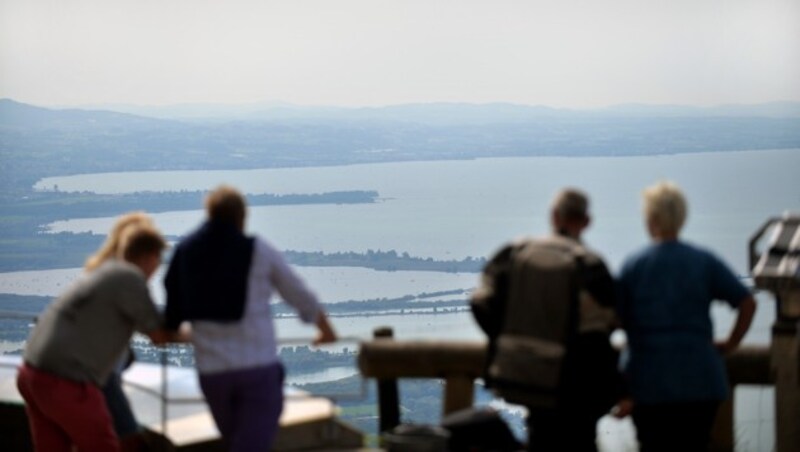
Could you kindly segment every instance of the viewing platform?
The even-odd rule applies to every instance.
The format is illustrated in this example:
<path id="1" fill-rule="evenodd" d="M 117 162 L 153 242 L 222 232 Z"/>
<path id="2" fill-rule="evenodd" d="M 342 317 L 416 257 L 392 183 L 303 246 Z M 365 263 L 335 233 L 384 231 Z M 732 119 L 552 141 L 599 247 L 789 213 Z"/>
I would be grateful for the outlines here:
<path id="1" fill-rule="evenodd" d="M 394 341 L 391 336 L 391 329 L 378 330 L 373 341 L 363 343 L 359 355 L 359 367 L 364 377 L 373 378 L 377 381 L 380 419 L 380 429 L 384 432 L 402 423 L 397 384 L 398 379 L 440 379 L 444 381 L 441 415 L 444 416 L 472 406 L 475 380 L 481 375 L 485 356 L 485 344 L 480 342 L 454 341 Z M 711 450 L 715 452 L 736 451 L 735 404 L 736 385 L 774 386 L 778 377 L 771 359 L 770 347 L 743 347 L 728 356 L 726 362 L 731 389 L 731 396 L 720 408 L 712 435 Z M 777 436 L 784 434 L 788 437 L 796 434 L 797 423 L 785 426 L 786 432 L 777 431 Z M 788 417 L 787 421 L 797 420 L 792 413 L 778 413 L 777 425 L 781 425 L 781 416 Z M 614 451 L 613 446 L 608 446 L 599 450 Z M 794 394 L 800 390 L 800 386 L 794 384 Z M 795 362 L 800 366 L 800 358 Z"/>
<path id="2" fill-rule="evenodd" d="M 123 375 L 124 388 L 139 422 L 146 428 L 153 450 L 173 450 L 177 452 L 217 452 L 224 451 L 219 434 L 198 386 L 196 371 L 190 368 L 135 362 Z M 331 400 L 286 387 L 284 408 L 280 420 L 280 428 L 273 451 L 352 451 L 363 450 L 364 434 L 338 419 L 339 409 Z M 20 356 L 0 356 L 0 435 L 3 439 L 3 450 L 11 452 L 32 450 L 23 401 L 16 387 L 16 373 L 21 361 Z"/>
<path id="3" fill-rule="evenodd" d="M 394 341 L 389 328 L 376 331 L 375 340 L 361 342 L 358 358 L 358 367 L 363 377 L 373 379 L 378 389 L 379 430 L 383 433 L 402 423 L 401 408 L 397 382 L 401 379 L 434 379 L 443 381 L 441 416 L 473 406 L 475 381 L 481 375 L 485 353 L 485 343 L 466 341 L 416 340 Z M 196 371 L 192 368 L 136 362 L 123 374 L 124 388 L 138 419 L 147 430 L 152 449 L 197 452 L 215 452 L 224 450 L 218 433 L 198 386 Z M 365 449 L 366 435 L 339 419 L 340 410 L 331 400 L 286 387 L 284 408 L 274 451 L 376 451 L 384 449 Z M 731 396 L 721 409 L 713 433 L 712 451 L 736 451 L 735 394 L 736 385 L 774 386 L 776 378 L 768 347 L 744 347 L 730 355 L 726 362 L 732 387 Z M 4 451 L 32 451 L 23 404 L 15 383 L 20 357 L 7 355 L 0 358 L 0 434 L 4 440 Z"/>

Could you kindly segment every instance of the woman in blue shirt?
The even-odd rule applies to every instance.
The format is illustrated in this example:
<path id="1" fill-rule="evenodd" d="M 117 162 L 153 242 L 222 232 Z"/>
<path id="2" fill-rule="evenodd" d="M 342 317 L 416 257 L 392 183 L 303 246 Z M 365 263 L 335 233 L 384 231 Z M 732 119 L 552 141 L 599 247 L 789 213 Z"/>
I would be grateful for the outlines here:
<path id="1" fill-rule="evenodd" d="M 681 241 L 678 236 L 686 218 L 687 204 L 679 188 L 672 183 L 662 182 L 646 189 L 643 194 L 646 225 L 653 242 L 626 260 L 620 276 L 618 308 L 621 321 L 628 337 L 630 354 L 626 369 L 630 387 L 630 399 L 619 404 L 621 414 L 632 413 L 642 452 L 677 450 L 707 450 L 709 436 L 719 404 L 727 398 L 729 392 L 723 356 L 737 347 L 750 326 L 755 310 L 755 300 L 729 268 L 710 252 Z M 720 300 L 739 310 L 737 320 L 727 340 L 715 344 L 709 306 L 713 300 Z"/>

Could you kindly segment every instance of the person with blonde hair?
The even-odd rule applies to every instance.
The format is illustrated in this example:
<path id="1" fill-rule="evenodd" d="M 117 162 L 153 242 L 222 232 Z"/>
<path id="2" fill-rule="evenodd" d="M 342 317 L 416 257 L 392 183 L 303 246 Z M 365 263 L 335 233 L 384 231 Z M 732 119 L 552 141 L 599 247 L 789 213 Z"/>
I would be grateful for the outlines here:
<path id="1" fill-rule="evenodd" d="M 109 411 L 112 417 L 114 428 L 121 441 L 123 450 L 135 451 L 141 449 L 144 440 L 141 436 L 142 429 L 137 421 L 129 402 L 122 388 L 122 371 L 130 365 L 134 358 L 133 350 L 128 347 L 108 378 L 102 389 Z M 151 217 L 144 212 L 136 211 L 121 215 L 116 221 L 101 247 L 85 261 L 84 269 L 88 272 L 93 271 L 110 259 L 116 259 L 126 230 L 132 227 L 140 226 L 154 226 Z"/>
<path id="2" fill-rule="evenodd" d="M 84 268 L 87 272 L 95 269 L 108 260 L 116 257 L 120 244 L 124 230 L 129 226 L 138 224 L 145 225 L 153 225 L 152 219 L 145 212 L 139 211 L 125 213 L 117 219 L 115 223 L 104 242 L 98 250 L 85 261 Z"/>
<path id="3" fill-rule="evenodd" d="M 147 282 L 159 266 L 166 243 L 160 233 L 151 225 L 135 223 L 121 229 L 113 259 L 108 259 L 78 280 L 42 313 L 26 344 L 23 357 L 24 363 L 18 371 L 17 386 L 24 400 L 35 450 L 51 452 L 78 450 L 95 451 L 119 451 L 121 446 L 100 387 L 105 383 L 125 350 L 133 333 L 137 331 L 150 337 L 154 343 L 162 343 L 170 337 L 162 328 L 162 319 L 150 295 Z"/>
<path id="4" fill-rule="evenodd" d="M 723 356 L 738 346 L 750 326 L 756 306 L 752 295 L 731 270 L 711 252 L 680 240 L 679 235 L 687 217 L 688 207 L 685 197 L 677 185 L 670 182 L 660 182 L 643 190 L 644 218 L 652 243 L 626 260 L 618 281 L 618 314 L 628 337 L 629 355 L 626 370 L 629 381 L 630 397 L 618 404 L 618 416 L 632 414 L 642 452 L 682 450 L 707 450 L 710 434 L 719 404 L 728 397 L 728 386 Z M 715 300 L 725 301 L 738 311 L 737 319 L 726 340 L 715 343 L 709 305 Z"/>
<path id="5" fill-rule="evenodd" d="M 166 326 L 175 330 L 184 322 L 191 322 L 193 344 L 200 386 L 223 440 L 230 451 L 270 450 L 283 406 L 283 387 L 284 369 L 279 360 L 269 300 L 275 293 L 297 310 L 302 321 L 315 324 L 319 332 L 314 344 L 334 342 L 336 335 L 316 296 L 292 269 L 278 250 L 261 237 L 245 235 L 246 201 L 234 187 L 222 186 L 209 193 L 205 205 L 208 219 L 176 246 L 165 280 L 167 295 Z"/>

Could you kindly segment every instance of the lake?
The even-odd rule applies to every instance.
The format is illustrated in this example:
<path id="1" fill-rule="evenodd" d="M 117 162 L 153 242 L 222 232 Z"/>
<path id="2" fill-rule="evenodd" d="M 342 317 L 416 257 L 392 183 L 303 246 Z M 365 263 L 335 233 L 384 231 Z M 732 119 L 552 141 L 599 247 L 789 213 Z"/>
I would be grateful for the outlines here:
<path id="1" fill-rule="evenodd" d="M 729 152 L 633 157 L 542 157 L 387 163 L 344 166 L 223 171 L 179 171 L 89 174 L 42 179 L 35 188 L 104 193 L 126 193 L 138 191 L 205 190 L 226 182 L 248 193 L 314 193 L 343 190 L 378 190 L 381 200 L 374 204 L 271 206 L 250 208 L 248 230 L 263 236 L 280 248 L 307 251 L 341 251 L 394 250 L 421 257 L 443 259 L 488 256 L 504 242 L 516 236 L 548 233 L 548 205 L 553 195 L 563 186 L 578 186 L 591 195 L 593 222 L 586 236 L 587 243 L 603 253 L 614 271 L 627 254 L 647 243 L 640 212 L 640 192 L 646 186 L 660 179 L 674 180 L 684 188 L 691 207 L 684 237 L 711 249 L 725 259 L 738 274 L 747 275 L 747 244 L 750 236 L 765 219 L 788 210 L 800 210 L 800 149 L 785 150 Z M 325 302 L 402 296 L 442 290 L 469 289 L 476 285 L 479 275 L 432 272 L 391 272 L 341 267 L 298 267 L 300 273 Z M 343 334 L 366 337 L 375 324 L 396 324 L 400 335 L 411 337 L 446 334 L 469 338 L 482 337 L 466 313 L 451 315 L 459 320 L 445 328 L 419 327 L 430 322 L 444 322 L 442 314 L 422 321 L 418 316 L 376 316 L 368 319 L 338 318 Z M 0 273 L 0 293 L 57 295 L 80 270 Z M 153 214 L 157 225 L 167 234 L 183 235 L 202 221 L 202 210 Z M 109 218 L 77 218 L 48 225 L 51 231 L 106 233 L 115 219 Z M 772 309 L 760 309 L 759 315 L 769 314 L 747 338 L 760 344 L 768 340 L 767 324 L 771 323 Z M 309 332 L 292 319 L 280 319 L 279 330 L 291 337 Z M 164 298 L 159 273 L 151 284 L 158 302 Z"/>
<path id="2" fill-rule="evenodd" d="M 765 219 L 788 210 L 800 210 L 800 150 L 726 152 L 636 157 L 539 157 L 369 164 L 346 166 L 218 171 L 178 171 L 89 174 L 42 179 L 35 188 L 104 193 L 128 193 L 138 191 L 205 190 L 226 182 L 248 193 L 315 193 L 344 190 L 377 190 L 381 200 L 374 204 L 271 206 L 252 207 L 249 212 L 248 231 L 264 236 L 280 248 L 307 251 L 341 251 L 394 250 L 421 257 L 448 259 L 488 256 L 510 237 L 548 233 L 548 205 L 553 195 L 563 186 L 578 186 L 591 195 L 593 222 L 585 237 L 588 244 L 602 252 L 614 271 L 628 254 L 647 242 L 640 214 L 640 192 L 646 186 L 660 179 L 674 180 L 684 188 L 691 207 L 684 237 L 721 255 L 740 275 L 748 274 L 746 246 L 750 236 Z M 326 302 L 412 295 L 439 290 L 470 289 L 477 283 L 477 275 L 430 272 L 388 272 L 346 267 L 299 267 L 299 271 Z M 0 273 L 0 292 L 57 294 L 77 271 Z M 153 214 L 157 225 L 167 234 L 183 235 L 202 221 L 202 210 Z M 48 225 L 51 231 L 106 233 L 115 219 L 111 218 L 77 218 Z M 472 324 L 452 334 L 481 336 Z M 152 285 L 158 301 L 163 298 L 159 274 Z"/>
<path id="3" fill-rule="evenodd" d="M 800 210 L 800 150 L 778 150 L 633 157 L 593 157 L 579 158 L 545 157 L 487 159 L 456 161 L 410 162 L 327 167 L 225 171 L 187 171 L 111 173 L 48 178 L 37 183 L 38 189 L 57 187 L 64 192 L 86 190 L 101 193 L 120 193 L 149 190 L 205 190 L 226 182 L 248 193 L 315 193 L 340 190 L 378 190 L 382 201 L 373 204 L 277 206 L 253 207 L 250 212 L 249 229 L 271 239 L 279 248 L 306 251 L 357 251 L 394 249 L 416 256 L 443 259 L 461 259 L 468 256 L 486 256 L 511 237 L 548 232 L 548 203 L 559 188 L 569 185 L 585 189 L 591 196 L 594 221 L 585 238 L 589 244 L 604 253 L 610 265 L 616 269 L 626 255 L 647 242 L 640 215 L 640 190 L 658 180 L 671 178 L 684 188 L 691 206 L 684 237 L 702 244 L 722 255 L 740 273 L 746 273 L 746 246 L 749 236 L 765 219 L 789 209 Z M 203 213 L 199 210 L 155 214 L 156 222 L 166 234 L 184 234 L 201 221 Z M 72 219 L 50 225 L 52 231 L 91 231 L 105 235 L 114 218 Z"/>

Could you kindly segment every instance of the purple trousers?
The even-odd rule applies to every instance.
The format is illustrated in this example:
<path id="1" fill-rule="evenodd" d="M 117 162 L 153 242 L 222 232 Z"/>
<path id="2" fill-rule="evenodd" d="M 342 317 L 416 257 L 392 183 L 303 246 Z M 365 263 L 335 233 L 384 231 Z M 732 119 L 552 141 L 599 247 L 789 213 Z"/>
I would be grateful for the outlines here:
<path id="1" fill-rule="evenodd" d="M 277 363 L 266 366 L 199 376 L 199 382 L 215 422 L 229 451 L 234 452 L 257 451 L 269 451 L 277 432 L 279 419 L 283 406 L 283 390 L 284 370 L 282 364 Z"/>

